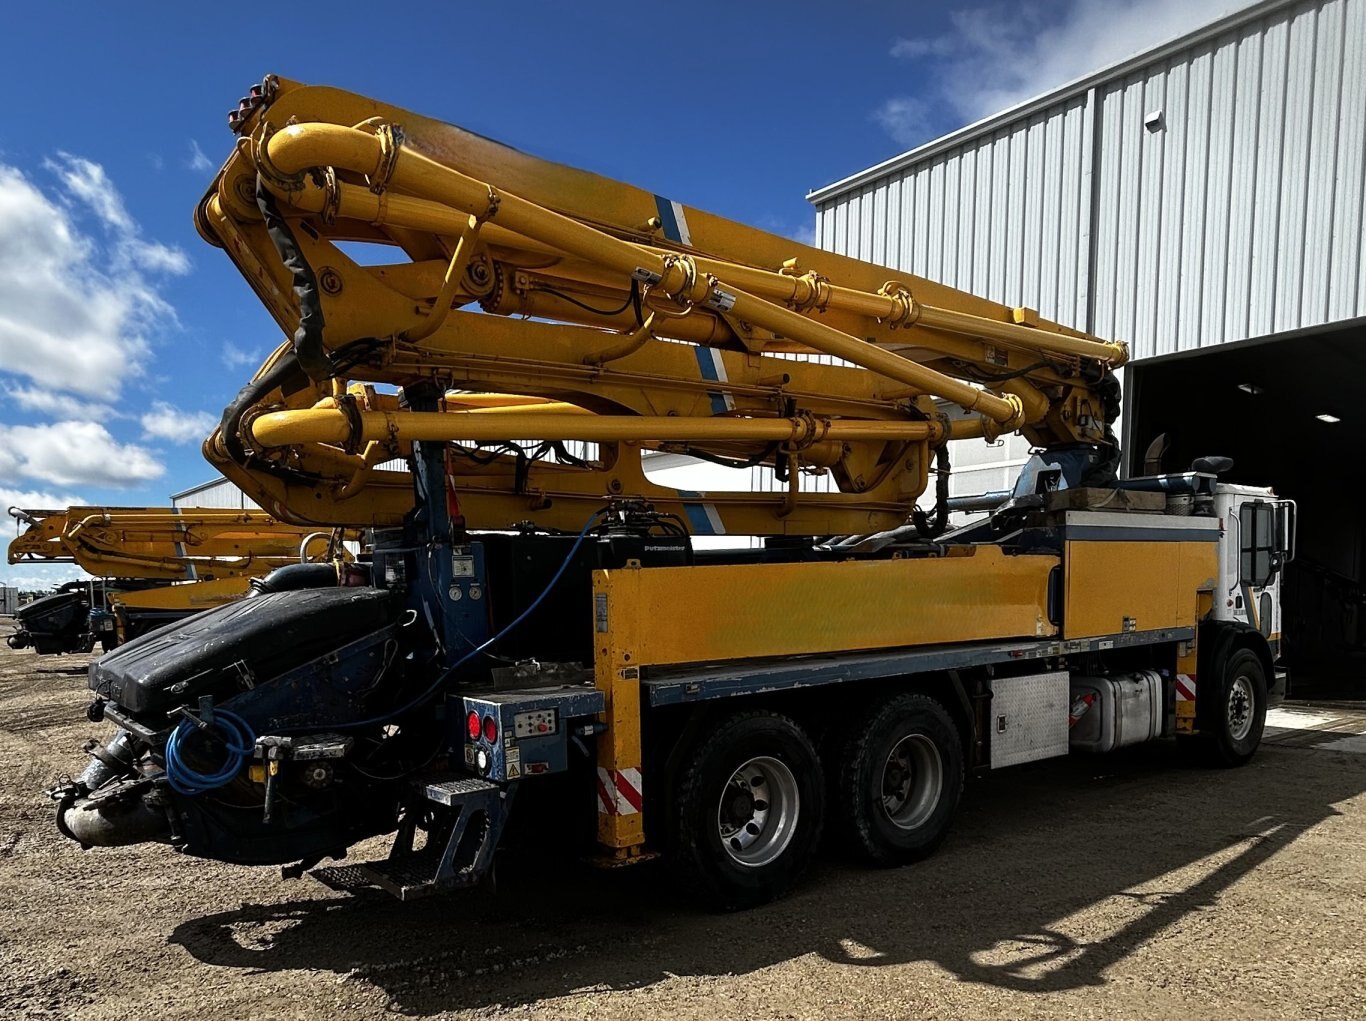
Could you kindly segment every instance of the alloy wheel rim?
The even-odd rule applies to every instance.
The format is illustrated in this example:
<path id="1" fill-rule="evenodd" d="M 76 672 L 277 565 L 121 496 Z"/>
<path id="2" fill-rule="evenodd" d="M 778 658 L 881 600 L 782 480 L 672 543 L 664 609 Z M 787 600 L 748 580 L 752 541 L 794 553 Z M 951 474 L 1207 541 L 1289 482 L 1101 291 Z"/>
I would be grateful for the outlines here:
<path id="1" fill-rule="evenodd" d="M 721 845 L 732 861 L 746 867 L 761 867 L 774 861 L 788 848 L 794 836 L 800 812 L 800 797 L 795 776 L 785 762 L 770 756 L 756 756 L 746 761 L 732 773 L 723 788 L 717 805 L 716 822 Z"/>
<path id="2" fill-rule="evenodd" d="M 1238 675 L 1231 684 L 1227 705 L 1227 720 L 1230 737 L 1235 741 L 1241 741 L 1247 738 L 1251 731 L 1255 712 L 1255 693 L 1250 679 L 1245 675 Z"/>
<path id="3" fill-rule="evenodd" d="M 901 739 L 890 751 L 883 765 L 879 793 L 882 808 L 890 822 L 899 829 L 912 830 L 923 825 L 933 813 L 939 802 L 943 786 L 943 760 L 938 749 L 928 737 L 922 734 L 911 734 Z"/>

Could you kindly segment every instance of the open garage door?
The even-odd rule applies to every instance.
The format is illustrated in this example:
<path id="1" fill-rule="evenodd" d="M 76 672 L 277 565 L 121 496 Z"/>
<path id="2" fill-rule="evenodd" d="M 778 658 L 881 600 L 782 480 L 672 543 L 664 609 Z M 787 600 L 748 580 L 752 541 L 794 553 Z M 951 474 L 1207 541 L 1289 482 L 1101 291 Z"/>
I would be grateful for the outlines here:
<path id="1" fill-rule="evenodd" d="M 1128 371 L 1126 464 L 1130 475 L 1144 472 L 1144 452 L 1163 433 L 1169 442 L 1161 461 L 1164 470 L 1186 469 L 1195 457 L 1216 453 L 1234 458 L 1234 467 L 1225 480 L 1274 487 L 1278 494 L 1297 501 L 1299 512 L 1297 559 L 1286 569 L 1284 654 L 1296 694 L 1366 697 L 1366 469 L 1366 326 L 1358 324 L 1339 330 L 1225 347 L 1131 366 Z"/>

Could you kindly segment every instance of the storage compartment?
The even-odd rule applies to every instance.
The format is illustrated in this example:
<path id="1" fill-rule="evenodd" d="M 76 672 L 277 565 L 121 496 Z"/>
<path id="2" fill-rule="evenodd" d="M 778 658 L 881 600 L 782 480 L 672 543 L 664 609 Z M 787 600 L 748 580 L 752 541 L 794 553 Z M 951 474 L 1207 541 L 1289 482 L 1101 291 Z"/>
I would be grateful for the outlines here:
<path id="1" fill-rule="evenodd" d="M 1154 739 L 1162 735 L 1164 707 L 1164 679 L 1153 670 L 1105 677 L 1072 677 L 1070 689 L 1074 716 L 1079 708 L 1077 703 L 1090 697 L 1090 706 L 1080 713 L 1070 730 L 1069 743 L 1073 750 L 1101 752 Z"/>
<path id="2" fill-rule="evenodd" d="M 992 769 L 1068 754 L 1069 750 L 1067 704 L 1069 676 L 1065 670 L 1047 673 L 1022 676 L 993 678 L 990 683 L 992 697 L 991 706 L 990 763 Z"/>

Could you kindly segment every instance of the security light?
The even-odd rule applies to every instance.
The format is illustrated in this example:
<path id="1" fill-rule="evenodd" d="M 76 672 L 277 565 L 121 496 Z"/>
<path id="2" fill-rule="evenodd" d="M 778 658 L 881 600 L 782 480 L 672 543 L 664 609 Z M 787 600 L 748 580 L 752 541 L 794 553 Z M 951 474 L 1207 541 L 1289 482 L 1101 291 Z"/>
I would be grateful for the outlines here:
<path id="1" fill-rule="evenodd" d="M 1337 424 L 1342 420 L 1338 417 L 1330 413 L 1321 413 L 1315 416 L 1319 421 L 1330 424 Z"/>

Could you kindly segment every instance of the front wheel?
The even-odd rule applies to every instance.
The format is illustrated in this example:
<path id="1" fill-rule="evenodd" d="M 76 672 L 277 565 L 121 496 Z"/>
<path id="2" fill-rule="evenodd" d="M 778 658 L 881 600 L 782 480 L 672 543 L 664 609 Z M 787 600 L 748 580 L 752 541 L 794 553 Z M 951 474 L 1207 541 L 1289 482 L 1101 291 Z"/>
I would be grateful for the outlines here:
<path id="1" fill-rule="evenodd" d="M 824 815 L 824 781 L 817 752 L 805 733 L 791 718 L 767 711 L 737 714 L 721 722 L 690 750 L 677 777 L 671 846 L 675 864 L 716 909 L 734 910 L 763 904 L 786 891 L 806 867 L 818 843 Z"/>
<path id="2" fill-rule="evenodd" d="M 1251 649 L 1237 649 L 1230 655 L 1216 684 L 1216 698 L 1200 709 L 1199 720 L 1202 742 L 1206 756 L 1213 764 L 1230 767 L 1243 765 L 1252 758 L 1261 741 L 1265 723 L 1268 687 L 1266 673 L 1260 657 Z"/>

